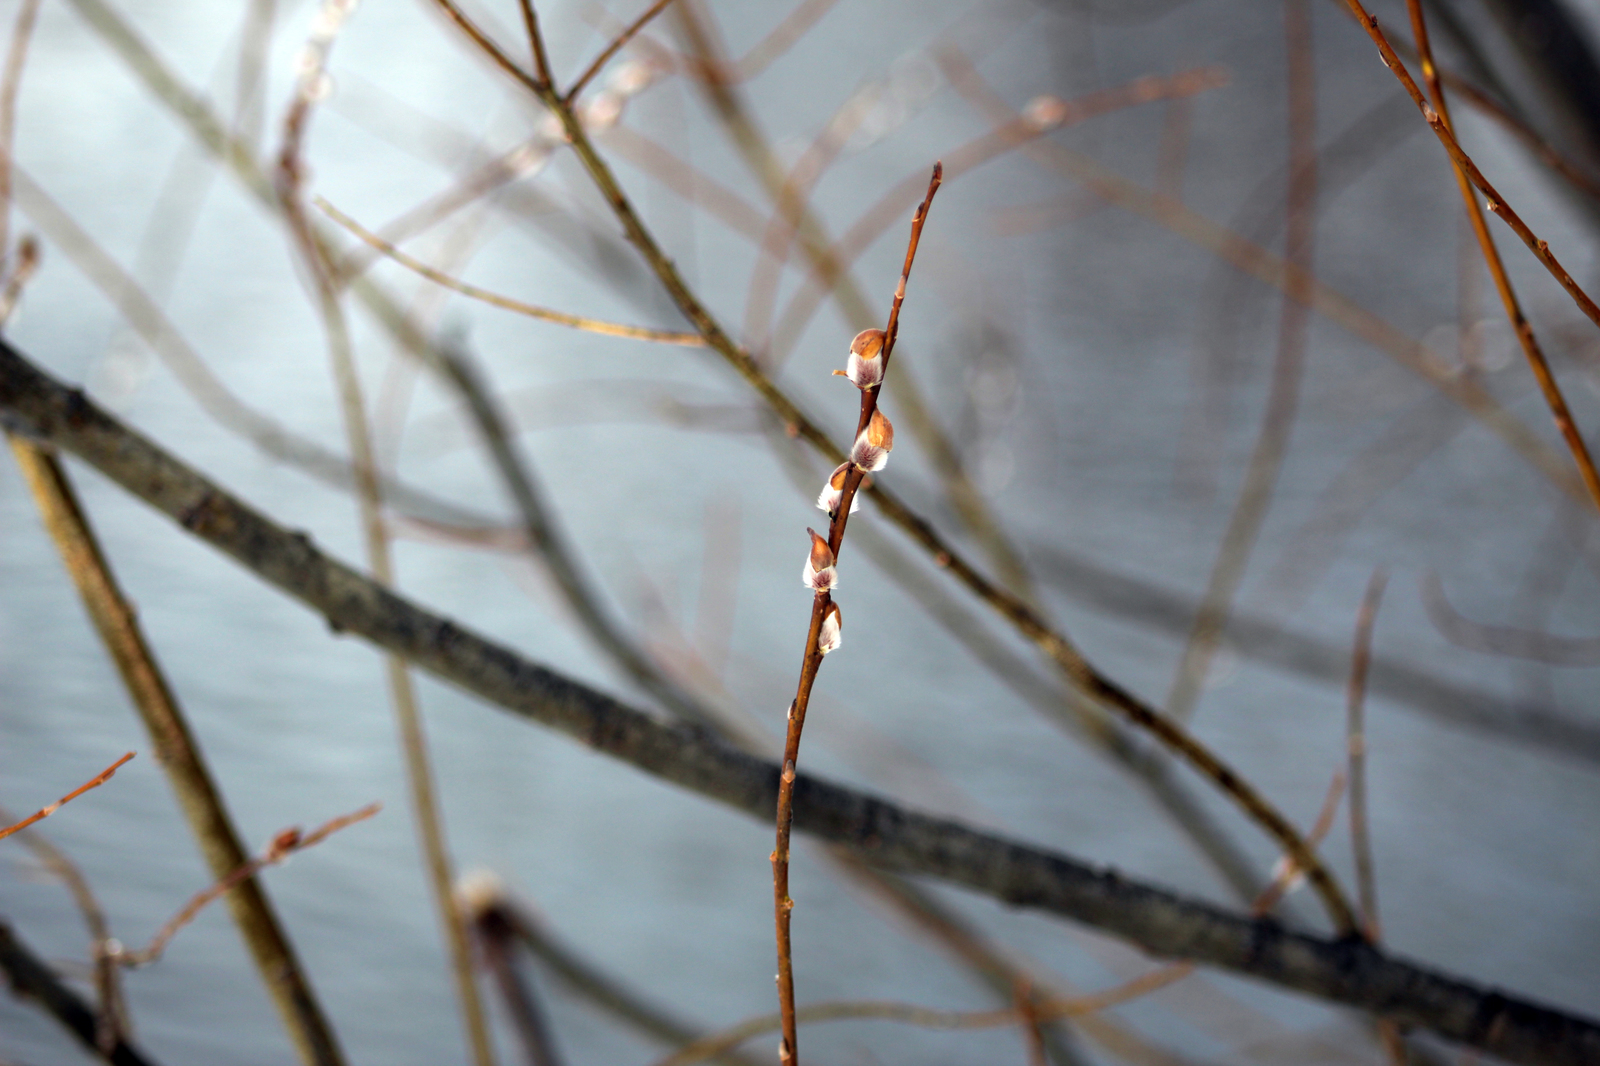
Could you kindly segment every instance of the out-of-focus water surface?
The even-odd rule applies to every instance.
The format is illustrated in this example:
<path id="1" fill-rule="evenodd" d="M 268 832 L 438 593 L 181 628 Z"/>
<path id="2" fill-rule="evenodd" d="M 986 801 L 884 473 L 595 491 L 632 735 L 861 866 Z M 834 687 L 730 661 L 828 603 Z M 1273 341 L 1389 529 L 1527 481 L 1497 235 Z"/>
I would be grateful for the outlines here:
<path id="1" fill-rule="evenodd" d="M 1262 424 L 1282 299 L 1195 244 L 1180 226 L 1109 205 L 1038 152 L 1017 150 L 950 179 L 934 205 L 905 306 L 900 352 L 1002 524 L 1030 561 L 1046 609 L 1105 671 L 1152 702 L 1164 699 Z M 381 659 L 76 463 L 68 464 L 249 844 L 380 799 L 384 812 L 264 876 L 353 1063 L 451 1062 L 466 1056 L 417 853 Z M 374 274 L 471 353 L 520 423 L 521 441 L 589 574 L 660 662 L 781 734 L 810 604 L 796 578 L 824 469 L 771 426 L 749 389 L 709 353 L 577 333 L 450 296 L 385 262 Z M 1314 315 L 1291 445 L 1235 605 L 1345 653 L 1372 568 L 1392 573 L 1374 633 L 1378 654 L 1504 711 L 1533 706 L 1600 730 L 1595 673 L 1461 648 L 1430 621 L 1420 583 L 1435 572 L 1455 611 L 1478 623 L 1578 637 L 1600 633 L 1593 515 L 1389 353 Z M 741 91 L 786 166 L 842 111 L 854 129 L 811 202 L 837 236 L 893 186 L 986 132 L 990 121 L 950 84 L 964 57 L 1011 108 L 1215 65 L 1229 80 L 1182 105 L 1129 106 L 1046 138 L 1281 253 L 1287 118 L 1283 10 L 1209 0 L 1133 5 L 842 1 Z M 455 861 L 496 871 L 582 953 L 690 1019 L 715 1027 L 773 1009 L 769 829 L 419 677 Z M 136 275 L 225 387 L 261 413 L 338 453 L 346 451 L 325 339 L 283 229 L 151 94 L 73 3 L 43 5 L 19 98 L 16 162 L 102 251 Z M 823 668 L 802 759 L 812 769 L 1235 907 L 1239 901 L 1137 785 L 1022 701 L 859 547 L 875 533 L 1041 678 L 1038 658 L 866 506 L 841 562 L 846 645 Z M 1370 804 L 1384 937 L 1401 954 L 1572 1009 L 1599 1012 L 1600 767 L 1589 753 L 1515 740 L 1441 718 L 1460 699 L 1389 688 L 1369 699 Z M 208 877 L 136 719 L 11 463 L 0 464 L 0 801 L 19 815 L 57 797 L 130 748 L 139 758 L 40 827 L 83 867 L 121 940 L 139 945 Z M 1326 4 L 1312 10 L 1321 188 L 1315 236 L 1318 279 L 1481 383 L 1570 467 L 1470 246 L 1444 156 L 1354 23 Z M 373 228 L 395 219 L 531 135 L 542 116 L 421 3 L 368 0 L 340 34 L 306 146 L 309 188 Z M 92 253 L 35 202 L 13 225 L 41 234 L 43 263 L 8 334 L 23 350 L 246 499 L 353 563 L 363 560 L 355 500 L 265 453 L 207 413 L 79 266 Z M 685 329 L 629 250 L 575 161 L 558 151 L 544 168 L 434 224 L 406 248 L 499 292 L 575 313 Z M 754 344 L 757 238 L 728 224 L 727 189 L 765 226 L 772 204 L 690 81 L 669 72 L 629 101 L 619 130 L 597 138 L 647 222 L 727 327 Z M 1311 824 L 1345 752 L 1342 667 L 1319 679 L 1264 662 L 1249 629 L 1224 639 L 1193 727 L 1302 826 Z M 994 1003 L 966 971 L 803 846 L 792 874 L 800 999 L 895 999 L 955 1009 Z M 287 1062 L 292 1054 L 223 908 L 213 907 L 128 985 L 139 1040 L 162 1062 Z M 536 563 L 397 520 L 397 570 L 404 593 L 575 677 L 648 704 L 582 633 Z M 1373 1061 L 1378 1051 L 1362 1019 L 1209 972 L 1116 1012 L 1146 1039 L 1200 1061 Z M 407 482 L 507 523 L 513 512 L 456 401 L 351 304 L 356 347 L 381 451 Z M 129 4 L 117 9 L 176 74 L 234 117 L 252 11 L 271 15 L 263 114 L 245 105 L 240 125 L 270 160 L 314 4 Z M 936 894 L 1053 979 L 1101 989 L 1149 965 L 1102 935 L 938 887 Z M 1582 284 L 1595 280 L 1593 216 L 1498 129 L 1464 112 L 1463 140 Z M 836 1063 L 1021 1061 L 1016 1031 L 945 1033 L 855 1022 L 807 1030 L 808 1055 Z M 1582 427 L 1600 425 L 1600 344 L 1570 299 L 1492 222 Z M 87 937 L 69 898 L 14 840 L 0 844 L 0 914 L 43 953 L 81 975 Z M 834 377 L 854 329 L 825 305 L 777 375 L 840 438 L 854 421 L 855 392 Z M 660 1053 L 535 971 L 570 1062 L 643 1062 Z M 886 480 L 980 560 L 901 414 L 892 379 L 882 403 L 902 428 Z M 570 79 L 637 4 L 542 6 L 557 76 Z M 80 1054 L 31 1006 L 0 997 L 0 1060 L 70 1063 Z M 885 310 L 902 257 L 908 202 L 860 258 L 855 275 Z M 1082 561 L 1178 597 L 1183 610 L 1112 611 Z M 712 3 L 733 56 L 761 41 L 788 6 Z M 1187 782 L 1266 874 L 1276 857 L 1262 836 L 1193 779 Z M 623 60 L 649 63 L 684 45 L 670 11 Z M 671 165 L 639 161 L 641 136 L 671 151 L 712 209 L 687 205 Z M 1340 879 L 1354 883 L 1344 812 L 1323 847 Z M 516 6 L 497 3 L 484 21 L 521 58 Z M 780 308 L 801 288 L 798 254 L 780 285 Z M 1321 914 L 1300 894 L 1288 913 L 1315 926 Z"/>

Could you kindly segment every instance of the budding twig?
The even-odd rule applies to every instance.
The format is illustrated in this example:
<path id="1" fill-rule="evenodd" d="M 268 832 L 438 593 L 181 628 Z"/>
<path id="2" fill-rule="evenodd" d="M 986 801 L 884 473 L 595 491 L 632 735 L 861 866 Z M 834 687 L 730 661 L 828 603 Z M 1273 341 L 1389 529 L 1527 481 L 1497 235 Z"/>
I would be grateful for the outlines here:
<path id="1" fill-rule="evenodd" d="M 795 769 L 810 694 L 824 655 L 840 646 L 840 611 L 832 599 L 836 561 L 857 490 L 869 470 L 881 470 L 892 447 L 893 431 L 887 418 L 877 411 L 879 387 L 897 334 L 899 313 L 928 208 L 942 181 L 942 165 L 935 163 L 925 197 L 913 217 L 904 266 L 893 298 L 886 328 L 879 338 L 861 334 L 852 345 L 852 361 L 864 356 L 880 364 L 873 380 L 851 375 L 861 394 L 856 446 L 846 467 L 838 499 L 829 513 L 831 518 L 827 539 L 808 529 L 813 542 L 804 573 L 806 584 L 814 590 L 814 604 L 796 696 L 790 707 L 776 812 L 776 845 L 772 855 L 780 1012 L 783 1035 L 780 1056 L 786 1066 L 798 1063 L 792 956 L 791 917 L 793 903 L 788 894 L 789 841 L 792 827 Z M 839 473 L 834 471 L 823 491 L 826 500 Z"/>

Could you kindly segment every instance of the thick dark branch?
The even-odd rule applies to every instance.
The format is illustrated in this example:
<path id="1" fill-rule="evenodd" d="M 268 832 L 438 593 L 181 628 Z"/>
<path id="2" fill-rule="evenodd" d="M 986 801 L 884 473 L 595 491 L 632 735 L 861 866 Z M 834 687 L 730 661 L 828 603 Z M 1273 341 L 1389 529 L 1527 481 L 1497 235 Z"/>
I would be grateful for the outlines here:
<path id="1" fill-rule="evenodd" d="M 937 877 L 1012 904 L 1046 910 L 1124 938 L 1159 956 L 1188 958 L 1417 1026 L 1515 1062 L 1573 1064 L 1600 1062 L 1600 1024 L 1478 987 L 1389 956 L 1355 937 L 1333 942 L 1288 931 L 1271 920 L 1251 920 L 1056 854 L 902 807 L 804 774 L 796 786 L 795 828 L 846 847 L 881 869 Z M 0 341 L 0 413 L 9 428 L 68 451 L 327 618 L 334 629 L 349 631 L 503 708 L 562 731 L 606 754 L 765 821 L 776 804 L 778 768 L 687 727 L 666 725 L 402 599 L 318 550 L 307 536 L 280 527 L 41 371 Z"/>
<path id="2" fill-rule="evenodd" d="M 88 1051 L 116 1066 L 152 1066 L 151 1060 L 119 1037 L 109 1049 L 102 1049 L 97 1042 L 98 1023 L 95 1010 L 58 979 L 48 966 L 17 938 L 8 925 L 0 920 L 0 969 L 15 995 L 33 999 L 76 1037 Z"/>

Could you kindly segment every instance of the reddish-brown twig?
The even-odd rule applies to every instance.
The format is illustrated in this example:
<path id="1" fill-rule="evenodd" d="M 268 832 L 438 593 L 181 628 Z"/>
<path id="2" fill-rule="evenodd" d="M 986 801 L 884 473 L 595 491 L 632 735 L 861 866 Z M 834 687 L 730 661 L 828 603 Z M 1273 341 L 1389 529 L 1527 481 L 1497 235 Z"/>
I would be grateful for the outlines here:
<path id="1" fill-rule="evenodd" d="M 104 783 L 112 777 L 117 769 L 134 757 L 135 752 L 128 752 L 96 776 L 78 788 L 69 793 L 56 802 L 41 809 L 32 815 L 5 828 L 0 828 L 0 840 L 40 821 L 54 813 L 65 804 Z"/>
<path id="2" fill-rule="evenodd" d="M 1455 176 L 1477 241 L 1508 318 L 1556 424 L 1577 465 L 1584 484 L 1596 506 L 1600 508 L 1600 476 L 1511 283 L 1472 188 L 1473 180 L 1469 178 L 1470 162 L 1458 148 L 1452 154 Z M 1433 57 L 1420 0 L 1406 0 L 1425 84 L 1432 101 L 1432 115 L 1424 104 L 1424 113 L 1437 132 L 1454 144 L 1453 126 L 1438 72 Z M 1490 207 L 1511 223 L 1515 216 L 1506 205 L 1496 206 L 1497 195 L 1483 182 L 1484 191 L 1492 197 Z M 1382 35 L 1373 21 L 1368 30 Z M 1399 77 L 1405 68 L 1392 65 Z M 1583 293 L 1573 285 L 1574 299 Z M 1414 83 L 1407 88 L 1417 98 Z M 1535 254 L 1546 245 L 1540 240 Z"/>
<path id="3" fill-rule="evenodd" d="M 1500 216 L 1564 288 L 1578 306 L 1596 325 L 1600 325 L 1600 308 L 1575 281 L 1549 250 L 1548 243 L 1535 235 L 1482 173 L 1456 140 L 1447 119 L 1427 101 L 1395 52 L 1383 31 L 1359 0 L 1346 0 L 1347 5 L 1378 48 L 1383 62 L 1397 77 L 1459 170 L 1487 197 L 1489 210 Z"/>
<path id="4" fill-rule="evenodd" d="M 788 1065 L 798 1062 L 792 959 L 791 918 L 793 903 L 788 894 L 789 851 L 797 757 L 810 695 L 826 649 L 821 646 L 824 624 L 831 614 L 835 625 L 839 624 L 831 593 L 832 583 L 823 581 L 813 585 L 816 591 L 796 697 L 790 707 L 776 811 L 776 844 L 772 857 L 778 966 L 778 985 L 783 1034 L 780 1057 Z M 928 210 L 942 180 L 942 166 L 936 162 L 924 198 L 913 217 L 903 270 L 896 288 L 881 345 L 881 366 L 877 380 L 886 372 L 898 330 L 898 321 L 909 277 Z M 840 496 L 834 507 L 825 546 L 813 535 L 813 570 L 831 569 L 840 550 L 852 503 L 867 471 L 854 461 L 847 466 Z M 861 388 L 857 436 L 863 436 L 876 413 L 879 389 L 874 385 Z M 826 558 L 823 567 L 814 562 Z"/>
<path id="5" fill-rule="evenodd" d="M 296 827 L 284 830 L 275 836 L 261 855 L 248 861 L 221 879 L 197 893 L 161 927 L 146 947 L 135 951 L 116 950 L 112 957 L 118 964 L 131 968 L 145 965 L 158 960 L 174 936 L 195 918 L 203 908 L 264 868 L 281 862 L 292 853 L 314 846 L 341 829 L 374 816 L 381 810 L 381 803 L 372 803 L 354 812 L 330 820 L 308 834 Z"/>

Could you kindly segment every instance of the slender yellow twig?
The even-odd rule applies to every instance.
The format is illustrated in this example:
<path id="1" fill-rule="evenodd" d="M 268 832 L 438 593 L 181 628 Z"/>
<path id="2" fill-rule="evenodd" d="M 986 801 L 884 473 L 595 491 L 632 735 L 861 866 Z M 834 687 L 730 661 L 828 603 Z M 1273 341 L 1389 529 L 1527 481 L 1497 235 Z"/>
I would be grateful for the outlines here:
<path id="1" fill-rule="evenodd" d="M 506 297 L 459 280 L 410 256 L 389 242 L 367 230 L 320 196 L 312 199 L 318 208 L 361 240 L 401 265 L 429 280 L 480 301 L 527 316 L 584 331 L 683 346 L 704 347 L 706 342 L 700 334 L 633 326 L 559 312 Z"/>

